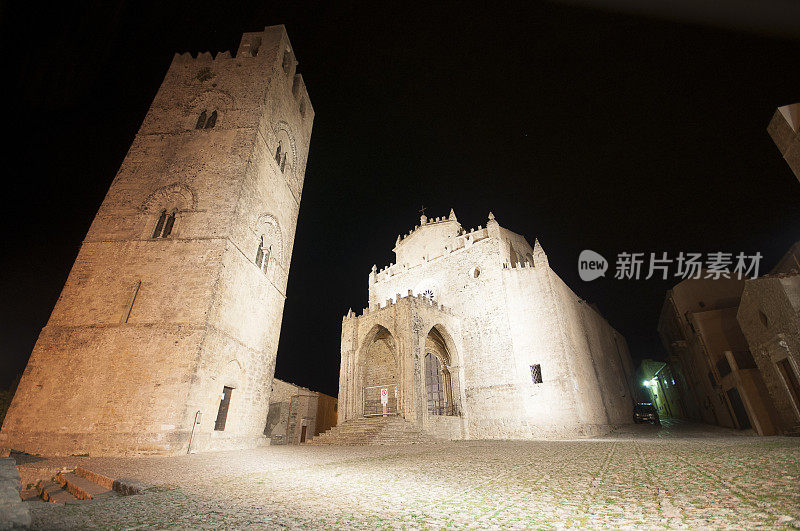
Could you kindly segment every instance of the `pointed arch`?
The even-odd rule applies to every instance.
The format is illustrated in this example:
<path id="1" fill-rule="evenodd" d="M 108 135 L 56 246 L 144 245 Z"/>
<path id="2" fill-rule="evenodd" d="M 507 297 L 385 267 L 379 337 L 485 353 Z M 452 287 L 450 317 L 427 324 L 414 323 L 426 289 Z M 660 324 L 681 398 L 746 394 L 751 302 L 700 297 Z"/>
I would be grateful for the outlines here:
<path id="1" fill-rule="evenodd" d="M 285 269 L 284 257 L 285 253 L 282 229 L 276 217 L 268 213 L 264 213 L 259 216 L 254 227 L 254 232 L 256 237 L 256 241 L 255 245 L 260 246 L 263 256 L 265 272 L 269 265 L 269 261 L 271 258 L 275 260 Z"/>
<path id="2" fill-rule="evenodd" d="M 429 330 L 425 339 L 425 387 L 428 415 L 446 415 L 451 416 L 459 414 L 459 395 L 457 355 L 451 336 L 441 324 L 435 324 Z"/>
<path id="3" fill-rule="evenodd" d="M 287 165 L 291 170 L 295 171 L 298 166 L 298 152 L 296 138 L 289 124 L 285 121 L 280 121 L 273 125 L 273 132 L 276 143 L 280 143 L 282 147 L 282 153 L 289 158 L 284 163 L 282 158 L 276 162 Z"/>
<path id="4" fill-rule="evenodd" d="M 394 335 L 385 327 L 381 325 L 375 325 L 366 336 L 359 353 L 358 366 L 358 379 L 360 383 L 362 399 L 362 415 L 367 416 L 397 413 L 398 404 L 399 364 L 397 345 Z M 386 402 L 381 401 L 381 391 L 387 391 Z"/>

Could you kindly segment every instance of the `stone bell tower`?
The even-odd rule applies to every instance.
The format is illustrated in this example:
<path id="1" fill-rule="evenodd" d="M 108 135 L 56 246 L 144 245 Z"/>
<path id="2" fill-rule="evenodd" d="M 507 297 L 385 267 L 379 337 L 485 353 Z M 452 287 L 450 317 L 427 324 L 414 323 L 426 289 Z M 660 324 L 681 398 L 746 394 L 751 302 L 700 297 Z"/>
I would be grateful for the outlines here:
<path id="1" fill-rule="evenodd" d="M 314 114 L 284 26 L 274 26 L 257 33 L 244 33 L 237 54 L 176 55 L 135 139 L 97 213 L 47 325 L 42 329 L 0 433 L 0 447 L 50 455 L 160 453 L 251 447 L 262 444 L 293 245 Z"/>

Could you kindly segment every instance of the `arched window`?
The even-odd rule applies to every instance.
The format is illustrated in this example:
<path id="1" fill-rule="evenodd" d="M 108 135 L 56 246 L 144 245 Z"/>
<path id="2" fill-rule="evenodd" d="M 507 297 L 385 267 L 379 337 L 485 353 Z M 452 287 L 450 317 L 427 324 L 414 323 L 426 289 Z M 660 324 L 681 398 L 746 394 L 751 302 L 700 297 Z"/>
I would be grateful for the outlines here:
<path id="1" fill-rule="evenodd" d="M 162 210 L 160 214 L 152 237 L 155 238 L 163 238 L 168 237 L 171 233 L 174 225 L 176 212 L 174 211 L 168 214 L 166 210 Z"/>
<path id="2" fill-rule="evenodd" d="M 256 255 L 256 265 L 266 274 L 268 271 L 269 262 L 272 249 L 272 245 L 265 246 L 264 238 L 263 234 L 260 238 L 258 247 Z"/>
<path id="3" fill-rule="evenodd" d="M 163 230 L 163 227 L 166 219 L 167 213 L 166 215 L 166 210 L 162 210 L 159 217 L 152 237 L 156 238 L 160 237 Z"/>
<path id="4" fill-rule="evenodd" d="M 282 172 L 286 171 L 285 170 L 287 156 L 284 154 L 281 161 L 280 166 L 281 173 Z"/>
<path id="5" fill-rule="evenodd" d="M 441 415 L 445 413 L 445 400 L 444 385 L 440 363 L 437 357 L 429 352 L 425 356 L 425 383 L 427 399 L 427 409 L 429 414 L 437 415 Z"/>
<path id="6" fill-rule="evenodd" d="M 209 116 L 206 111 L 207 110 L 203 110 L 199 116 L 196 124 L 195 129 L 209 129 L 214 127 L 218 118 L 218 114 L 215 109 Z"/>
<path id="7" fill-rule="evenodd" d="M 281 162 L 281 158 L 282 146 L 280 142 L 277 145 L 275 156 L 276 163 L 280 164 Z"/>
<path id="8" fill-rule="evenodd" d="M 204 110 L 200 114 L 196 123 L 195 129 L 203 129 L 207 118 L 206 111 Z"/>
<path id="9" fill-rule="evenodd" d="M 211 114 L 206 122 L 204 127 L 205 129 L 209 129 L 214 127 L 216 123 L 218 114 L 216 110 L 214 110 Z"/>
<path id="10" fill-rule="evenodd" d="M 287 50 L 285 50 L 283 55 L 282 66 L 284 73 L 288 74 L 290 70 L 291 64 L 291 53 Z"/>
<path id="11" fill-rule="evenodd" d="M 458 408 L 453 398 L 458 395 L 453 391 L 453 378 L 451 374 L 451 368 L 447 365 L 451 363 L 450 354 L 445 344 L 444 338 L 437 329 L 433 328 L 426 339 L 426 352 L 424 369 L 427 409 L 429 415 L 440 415 L 455 416 L 459 415 Z"/>
<path id="12" fill-rule="evenodd" d="M 170 235 L 175 221 L 175 212 L 171 212 L 167 217 L 162 235 L 162 237 L 166 237 Z"/>
<path id="13" fill-rule="evenodd" d="M 256 264 L 260 269 L 262 266 L 264 254 L 263 249 L 263 236 L 259 239 L 259 243 L 256 255 Z"/>
<path id="14" fill-rule="evenodd" d="M 268 271 L 268 269 L 270 257 L 272 251 L 272 247 L 271 245 L 265 250 L 264 257 L 263 272 L 266 274 Z"/>

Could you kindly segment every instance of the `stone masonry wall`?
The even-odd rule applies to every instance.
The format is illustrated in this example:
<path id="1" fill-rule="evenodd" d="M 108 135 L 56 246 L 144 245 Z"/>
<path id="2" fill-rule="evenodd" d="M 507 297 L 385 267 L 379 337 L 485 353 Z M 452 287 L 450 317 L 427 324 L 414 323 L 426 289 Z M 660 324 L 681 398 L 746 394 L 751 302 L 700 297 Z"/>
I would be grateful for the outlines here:
<path id="1" fill-rule="evenodd" d="M 463 232 L 451 213 L 450 220 L 425 221 L 397 243 L 398 263 L 370 273 L 370 305 L 360 317 L 347 316 L 343 322 L 339 422 L 360 416 L 360 389 L 358 367 L 361 351 L 378 325 L 387 328 L 396 339 L 403 415 L 428 431 L 452 438 L 527 438 L 539 436 L 570 436 L 602 433 L 614 425 L 631 422 L 632 401 L 629 378 L 632 366 L 625 341 L 597 312 L 582 301 L 547 267 L 546 257 L 537 242 L 536 250 L 521 236 L 500 227 L 491 215 L 486 227 Z M 448 349 L 455 353 L 454 387 L 463 425 L 444 426 L 446 418 L 426 413 L 424 384 L 420 383 L 418 354 L 424 355 L 424 337 L 415 330 L 430 328 L 419 309 L 420 295 L 433 295 L 435 305 L 446 309 L 443 329 L 450 338 Z M 532 383 L 530 366 L 536 362 L 542 366 L 543 384 Z M 403 337 L 410 330 L 415 332 L 409 343 Z M 510 258 L 529 263 L 510 265 Z"/>
<path id="2" fill-rule="evenodd" d="M 278 26 L 244 36 L 236 57 L 229 54 L 176 55 L 148 113 L 93 222 L 49 322 L 40 335 L 0 434 L 0 446 L 48 454 L 176 453 L 197 450 L 249 447 L 267 442 L 263 436 L 298 211 L 314 115 L 285 30 Z M 223 386 L 233 387 L 225 431 L 214 430 Z M 169 238 L 152 238 L 161 211 L 175 212 L 175 223 Z M 273 248 L 265 273 L 254 261 L 259 241 L 264 234 Z M 210 129 L 195 129 L 199 115 L 217 111 L 216 124 Z M 279 141 L 288 159 L 282 168 L 274 158 Z"/>
<path id="3" fill-rule="evenodd" d="M 784 433 L 791 431 L 800 423 L 800 404 L 795 403 L 784 377 L 779 370 L 778 364 L 786 359 L 796 375 L 800 376 L 800 276 L 795 275 L 766 277 L 746 281 L 737 315 L 737 320 L 747 340 L 753 357 L 756 362 L 777 414 L 777 428 Z"/>

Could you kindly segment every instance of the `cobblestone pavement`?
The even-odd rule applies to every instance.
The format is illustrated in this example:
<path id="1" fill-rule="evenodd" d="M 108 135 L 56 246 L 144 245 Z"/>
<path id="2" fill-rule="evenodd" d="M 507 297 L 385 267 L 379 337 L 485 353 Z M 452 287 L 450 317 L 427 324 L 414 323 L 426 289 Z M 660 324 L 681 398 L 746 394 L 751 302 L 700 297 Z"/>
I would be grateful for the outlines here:
<path id="1" fill-rule="evenodd" d="M 667 424 L 663 427 L 632 425 L 601 439 L 562 441 L 474 441 L 394 447 L 278 447 L 177 457 L 109 458 L 73 458 L 40 462 L 42 467 L 78 464 L 109 475 L 130 477 L 154 486 L 144 494 L 68 506 L 30 502 L 34 527 L 43 529 L 89 527 L 128 529 L 198 528 L 202 529 L 284 527 L 321 528 L 432 527 L 512 527 L 715 528 L 800 527 L 800 438 L 743 436 L 716 428 Z"/>

